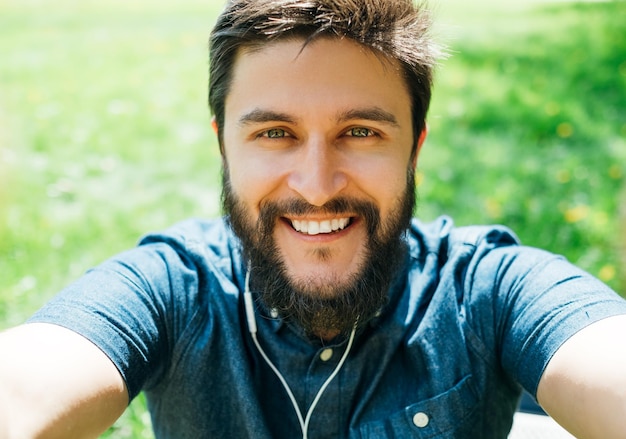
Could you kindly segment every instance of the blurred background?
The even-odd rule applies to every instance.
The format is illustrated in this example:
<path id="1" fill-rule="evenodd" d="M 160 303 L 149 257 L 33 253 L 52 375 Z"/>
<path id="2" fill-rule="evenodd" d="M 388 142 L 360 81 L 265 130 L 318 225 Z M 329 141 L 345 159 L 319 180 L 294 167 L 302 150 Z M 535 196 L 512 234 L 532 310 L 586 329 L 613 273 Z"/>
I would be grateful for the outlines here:
<path id="1" fill-rule="evenodd" d="M 80 0 L 0 0 L 0 329 L 20 323 L 63 286 L 106 257 L 133 246 L 141 235 L 189 217 L 219 216 L 219 156 L 206 103 L 208 34 L 223 0 Z M 430 0 L 435 13 L 437 38 L 448 46 L 449 57 L 438 68 L 429 122 L 430 132 L 418 165 L 418 216 L 429 221 L 442 214 L 450 215 L 457 224 L 498 223 L 512 227 L 524 243 L 562 254 L 624 294 L 626 282 L 626 1 L 586 2 L 529 0 L 521 2 Z M 119 438 L 152 438 L 142 396 L 138 398 L 120 421 L 103 436 Z"/>

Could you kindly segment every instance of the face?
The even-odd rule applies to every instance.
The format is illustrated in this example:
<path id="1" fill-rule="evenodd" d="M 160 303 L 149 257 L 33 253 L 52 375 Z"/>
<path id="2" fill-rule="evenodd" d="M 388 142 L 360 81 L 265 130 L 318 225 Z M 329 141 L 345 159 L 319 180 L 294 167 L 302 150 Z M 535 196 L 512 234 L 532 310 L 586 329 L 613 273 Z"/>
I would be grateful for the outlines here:
<path id="1" fill-rule="evenodd" d="M 416 163 L 411 158 L 413 139 L 410 99 L 399 69 L 394 64 L 375 55 L 350 40 L 319 39 L 303 47 L 303 40 L 278 41 L 256 50 L 242 51 L 236 59 L 230 91 L 226 99 L 223 138 L 225 169 L 225 206 L 245 247 L 256 247 L 264 265 L 279 267 L 286 285 L 275 288 L 298 289 L 299 295 L 320 301 L 332 301 L 345 294 L 360 280 L 376 258 L 383 271 L 390 272 L 389 246 L 398 249 L 400 236 L 410 218 L 414 196 L 411 176 Z M 293 297 L 282 305 L 287 314 Z"/>

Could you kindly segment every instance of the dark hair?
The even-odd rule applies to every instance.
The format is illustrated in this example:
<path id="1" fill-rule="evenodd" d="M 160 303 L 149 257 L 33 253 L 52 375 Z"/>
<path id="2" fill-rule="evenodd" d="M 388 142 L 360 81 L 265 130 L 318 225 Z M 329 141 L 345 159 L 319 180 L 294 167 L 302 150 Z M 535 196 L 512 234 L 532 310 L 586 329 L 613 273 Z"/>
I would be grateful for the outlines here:
<path id="1" fill-rule="evenodd" d="M 258 47 L 269 41 L 298 37 L 305 39 L 305 44 L 318 37 L 350 38 L 377 54 L 399 64 L 403 72 L 412 103 L 413 128 L 415 141 L 424 127 L 431 96 L 432 70 L 439 54 L 438 49 L 430 37 L 431 17 L 423 3 L 417 5 L 411 0 L 230 0 L 219 17 L 210 37 L 209 106 L 217 122 L 220 148 L 223 148 L 223 132 L 225 101 L 231 84 L 233 67 L 238 51 L 242 48 Z"/>

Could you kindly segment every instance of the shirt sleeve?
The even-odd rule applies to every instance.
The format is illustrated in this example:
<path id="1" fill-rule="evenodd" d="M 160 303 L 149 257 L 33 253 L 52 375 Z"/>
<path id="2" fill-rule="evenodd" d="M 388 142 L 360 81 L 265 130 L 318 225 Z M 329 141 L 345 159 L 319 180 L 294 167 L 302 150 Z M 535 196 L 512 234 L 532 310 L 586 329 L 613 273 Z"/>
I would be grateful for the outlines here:
<path id="1" fill-rule="evenodd" d="M 81 334 L 100 348 L 114 363 L 126 382 L 131 400 L 149 383 L 155 381 L 166 366 L 173 347 L 175 334 L 184 331 L 184 327 L 191 318 L 186 313 L 203 309 L 197 303 L 183 303 L 197 300 L 198 275 L 193 262 L 170 246 L 162 243 L 156 243 L 141 246 L 112 259 L 93 269 L 61 292 L 33 316 L 28 322 L 42 322 L 60 325 Z"/>
<path id="2" fill-rule="evenodd" d="M 537 249 L 520 246 L 505 246 L 478 253 L 477 263 L 470 270 L 469 277 L 472 306 L 471 326 L 490 344 L 494 355 L 508 375 L 518 382 L 535 397 L 539 381 L 544 370 L 553 355 L 564 342 L 578 331 L 595 322 L 608 317 L 626 313 L 626 301 L 597 279 L 568 262 L 562 257 Z"/>

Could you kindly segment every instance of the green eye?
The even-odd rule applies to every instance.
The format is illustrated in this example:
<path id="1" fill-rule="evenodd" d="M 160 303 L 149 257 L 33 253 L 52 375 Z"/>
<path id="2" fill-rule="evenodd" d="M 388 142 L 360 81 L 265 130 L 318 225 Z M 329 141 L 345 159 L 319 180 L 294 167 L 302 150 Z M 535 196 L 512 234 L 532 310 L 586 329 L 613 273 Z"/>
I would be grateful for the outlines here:
<path id="1" fill-rule="evenodd" d="M 373 134 L 372 130 L 362 127 L 357 127 L 349 130 L 348 135 L 355 137 L 367 137 Z"/>
<path id="2" fill-rule="evenodd" d="M 276 128 L 275 129 L 271 129 L 266 132 L 267 137 L 270 138 L 282 138 L 286 136 L 285 130 Z"/>

